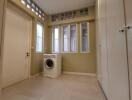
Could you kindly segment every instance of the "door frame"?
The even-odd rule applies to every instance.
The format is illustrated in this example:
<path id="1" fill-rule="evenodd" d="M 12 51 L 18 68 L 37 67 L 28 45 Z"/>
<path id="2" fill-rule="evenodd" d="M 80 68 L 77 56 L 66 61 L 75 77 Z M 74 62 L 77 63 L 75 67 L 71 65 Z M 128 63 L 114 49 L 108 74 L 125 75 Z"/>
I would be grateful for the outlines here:
<path id="1" fill-rule="evenodd" d="M 31 27 L 30 28 L 31 32 L 29 33 L 28 44 L 29 51 L 30 55 L 28 59 L 27 66 L 28 75 L 27 79 L 30 79 L 31 77 L 31 54 L 32 40 L 33 26 L 33 18 L 30 14 L 23 10 L 18 6 L 15 5 L 11 2 L 7 0 L 5 0 L 4 9 L 4 14 L 3 23 L 3 27 L 2 31 L 3 29 L 2 34 L 2 48 L 1 46 L 2 51 L 1 49 L 2 57 L 1 56 L 2 59 L 1 64 L 3 68 L 3 57 L 4 47 L 3 49 L 4 45 L 4 41 L 5 31 L 5 27 L 6 13 L 6 8 L 8 7 L 8 3 L 15 7 L 21 11 L 26 14 L 31 18 L 30 22 L 31 26 L 30 24 Z M 1 89 L 4 87 L 0 87 L 0 95 L 1 93 Z M 1 80 L 0 80 L 2 83 L 2 77 L 0 77 Z M 2 74 L 2 70 L 0 73 L 1 74 Z"/>
<path id="2" fill-rule="evenodd" d="M 31 29 L 30 27 L 31 31 L 29 34 L 29 51 L 30 55 L 28 59 L 29 59 L 28 64 L 28 79 L 32 78 L 31 77 L 31 62 L 32 54 L 31 56 L 32 52 L 32 48 L 31 50 L 32 46 L 32 39 L 33 27 L 33 20 L 32 16 L 28 15 L 31 17 L 31 24 L 30 22 L 31 26 Z M 18 7 L 18 9 L 19 9 L 19 8 Z"/>
<path id="3" fill-rule="evenodd" d="M 5 14 L 6 10 L 7 0 L 0 0 L 0 4 L 1 3 L 3 9 L 0 10 L 0 12 L 2 16 L 1 20 L 2 18 L 2 23 L 0 23 L 1 24 L 0 31 L 0 67 L 1 65 L 0 70 L 0 95 L 1 97 L 2 86 L 1 88 L 2 79 L 1 75 L 2 77 L 2 67 L 3 53 L 3 47 L 4 35 L 5 21 Z"/>

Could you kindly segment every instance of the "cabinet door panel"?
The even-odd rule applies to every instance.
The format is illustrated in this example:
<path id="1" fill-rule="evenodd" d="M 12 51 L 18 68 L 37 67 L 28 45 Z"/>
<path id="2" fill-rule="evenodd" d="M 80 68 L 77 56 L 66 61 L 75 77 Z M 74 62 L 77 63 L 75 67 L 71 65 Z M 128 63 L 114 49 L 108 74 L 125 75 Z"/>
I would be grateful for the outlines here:
<path id="1" fill-rule="evenodd" d="M 125 8 L 126 16 L 126 26 L 129 26 L 129 28 L 127 28 L 127 40 L 128 52 L 128 56 L 129 60 L 128 58 L 129 64 L 129 74 L 130 78 L 129 76 L 130 82 L 130 90 L 131 92 L 130 92 L 132 98 L 132 13 L 131 11 L 132 9 L 132 0 L 125 0 L 125 6 L 126 10 Z M 132 99 L 131 97 L 131 100 L 132 100 Z"/>
<path id="2" fill-rule="evenodd" d="M 97 6 L 98 10 L 97 8 L 98 13 L 95 15 L 98 15 L 97 22 L 96 21 L 98 29 L 97 30 L 97 55 L 98 67 L 97 65 L 98 69 L 97 67 L 98 73 L 98 78 L 107 97 L 108 95 L 108 74 L 107 59 L 107 37 L 106 22 L 106 0 L 101 0 L 97 2 L 98 4 L 97 3 L 98 7 Z"/>
<path id="3" fill-rule="evenodd" d="M 108 82 L 109 88 L 109 100 L 129 100 L 129 94 L 128 77 L 128 70 L 127 61 L 126 46 L 126 42 L 125 33 L 123 32 L 119 32 L 119 30 L 123 28 L 125 25 L 124 8 L 124 4 L 123 0 L 107 0 L 107 19 L 107 30 L 108 36 L 107 34 L 108 55 L 108 62 L 109 84 Z"/>

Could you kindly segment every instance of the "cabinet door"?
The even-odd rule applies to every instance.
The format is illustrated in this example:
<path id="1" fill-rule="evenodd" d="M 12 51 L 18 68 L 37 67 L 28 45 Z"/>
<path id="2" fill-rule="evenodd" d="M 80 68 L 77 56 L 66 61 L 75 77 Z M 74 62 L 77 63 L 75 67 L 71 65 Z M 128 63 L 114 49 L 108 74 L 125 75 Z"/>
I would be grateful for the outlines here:
<path id="1" fill-rule="evenodd" d="M 129 69 L 129 73 L 130 79 L 129 77 L 130 81 L 130 89 L 131 93 L 130 91 L 131 94 L 131 98 L 132 96 L 132 10 L 131 12 L 132 8 L 132 0 L 125 0 L 125 6 L 126 10 L 125 8 L 126 16 L 126 26 L 127 26 L 129 27 L 125 29 L 127 29 L 127 33 L 126 36 L 127 34 L 127 39 L 128 53 Z M 132 98 L 131 99 L 132 100 Z"/>
<path id="2" fill-rule="evenodd" d="M 98 10 L 97 8 L 97 14 L 96 14 L 98 18 L 97 17 L 97 21 L 96 23 L 98 28 L 97 31 L 97 39 L 96 37 L 97 41 L 97 60 L 98 62 L 97 61 L 98 65 L 97 63 L 98 78 L 107 97 L 108 97 L 109 93 L 108 95 L 108 71 L 107 60 L 108 62 L 107 55 L 107 32 L 106 28 L 107 30 L 106 23 L 106 0 L 100 0 L 100 1 L 98 0 L 97 4 L 98 8 L 97 6 Z"/>
<path id="3" fill-rule="evenodd" d="M 125 25 L 124 8 L 124 4 L 123 0 L 107 0 L 106 6 L 107 18 L 107 36 L 108 60 L 108 64 L 109 82 L 108 81 L 109 89 L 109 100 L 129 100 L 129 94 L 128 77 L 128 70 L 127 61 L 126 44 L 126 40 L 125 33 L 121 31 L 118 30 L 122 29 Z"/>

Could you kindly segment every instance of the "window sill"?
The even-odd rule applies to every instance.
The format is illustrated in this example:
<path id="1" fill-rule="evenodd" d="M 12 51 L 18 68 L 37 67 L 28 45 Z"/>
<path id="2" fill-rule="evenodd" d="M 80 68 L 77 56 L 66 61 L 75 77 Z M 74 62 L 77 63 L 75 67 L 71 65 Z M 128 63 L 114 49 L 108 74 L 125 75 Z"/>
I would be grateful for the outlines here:
<path id="1" fill-rule="evenodd" d="M 44 54 L 44 52 L 34 52 L 37 54 Z"/>
<path id="2" fill-rule="evenodd" d="M 80 53 L 84 54 L 88 53 L 87 54 L 91 52 L 80 52 Z"/>

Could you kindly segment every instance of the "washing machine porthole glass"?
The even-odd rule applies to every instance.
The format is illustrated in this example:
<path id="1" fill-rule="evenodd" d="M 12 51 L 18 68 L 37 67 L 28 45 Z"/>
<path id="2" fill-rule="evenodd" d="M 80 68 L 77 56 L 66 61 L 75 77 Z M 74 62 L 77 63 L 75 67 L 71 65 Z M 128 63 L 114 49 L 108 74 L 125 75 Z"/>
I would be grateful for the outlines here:
<path id="1" fill-rule="evenodd" d="M 53 69 L 54 65 L 53 60 L 49 59 L 48 60 L 47 58 L 46 63 L 48 69 Z"/>

